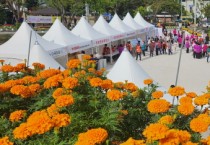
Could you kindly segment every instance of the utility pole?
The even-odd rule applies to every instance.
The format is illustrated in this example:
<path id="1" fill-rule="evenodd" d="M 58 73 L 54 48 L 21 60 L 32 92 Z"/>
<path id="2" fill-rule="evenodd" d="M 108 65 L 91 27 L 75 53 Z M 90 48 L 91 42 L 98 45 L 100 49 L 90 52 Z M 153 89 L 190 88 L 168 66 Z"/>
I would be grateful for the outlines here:
<path id="1" fill-rule="evenodd" d="M 194 31 L 196 28 L 196 19 L 197 7 L 197 0 L 194 0 Z"/>

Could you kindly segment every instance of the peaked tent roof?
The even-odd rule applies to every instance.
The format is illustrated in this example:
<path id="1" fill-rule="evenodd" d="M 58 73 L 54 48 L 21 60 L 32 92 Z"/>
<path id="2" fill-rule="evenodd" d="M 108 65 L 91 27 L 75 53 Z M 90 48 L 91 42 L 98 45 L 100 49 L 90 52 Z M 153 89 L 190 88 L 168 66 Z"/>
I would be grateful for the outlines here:
<path id="1" fill-rule="evenodd" d="M 32 48 L 31 48 L 29 60 L 29 67 L 30 65 L 31 67 L 34 62 L 38 62 L 44 64 L 46 69 L 50 68 L 54 68 L 56 69 L 61 68 L 59 69 L 64 70 L 64 68 L 53 58 L 37 43 L 36 42 Z"/>
<path id="2" fill-rule="evenodd" d="M 134 29 L 137 30 L 137 33 L 140 34 L 145 32 L 145 28 L 137 23 L 136 23 L 132 17 L 129 12 L 128 12 L 123 20 L 124 23 Z"/>
<path id="3" fill-rule="evenodd" d="M 145 20 L 141 15 L 139 12 L 138 12 L 134 18 L 134 19 L 138 24 L 143 26 L 147 28 L 148 29 L 152 30 L 154 27 L 155 26 L 151 24 L 146 21 Z"/>
<path id="4" fill-rule="evenodd" d="M 142 88 L 146 86 L 143 82 L 146 79 L 151 78 L 141 67 L 132 56 L 129 51 L 125 48 L 118 59 L 114 66 L 112 67 L 111 71 L 107 74 L 107 78 L 113 81 L 114 82 L 124 82 L 126 81 L 134 83 L 137 87 Z M 173 99 L 169 94 L 165 94 L 163 98 L 172 103 Z M 160 90 L 166 93 L 166 89 L 163 87 L 158 87 L 157 90 Z"/>
<path id="5" fill-rule="evenodd" d="M 110 42 L 110 41 L 109 37 L 99 32 L 92 28 L 92 27 L 85 19 L 83 15 L 75 27 L 73 28 L 72 33 L 74 33 L 76 35 L 81 37 L 92 41 L 93 42 L 93 46 L 97 46 L 105 44 Z"/>
<path id="6" fill-rule="evenodd" d="M 135 30 L 128 26 L 124 23 L 122 21 L 116 13 L 110 22 L 109 25 L 113 28 L 121 32 L 126 34 L 126 37 L 131 37 L 136 35 L 136 34 Z"/>
<path id="7" fill-rule="evenodd" d="M 111 27 L 103 17 L 101 14 L 100 16 L 96 22 L 93 26 L 93 28 L 99 32 L 104 34 L 110 36 L 113 41 L 117 40 L 122 39 L 125 37 L 125 34 Z"/>
<path id="8" fill-rule="evenodd" d="M 143 83 L 144 80 L 150 78 L 148 74 L 143 70 L 132 56 L 129 51 L 126 50 L 128 49 L 124 49 L 117 61 L 114 65 L 110 72 L 107 75 L 108 78 L 115 82 L 121 82 L 127 80 L 128 82 L 132 82 L 137 85 L 137 86 L 141 88 L 145 86 Z"/>
<path id="9" fill-rule="evenodd" d="M 64 46 L 52 43 L 44 39 L 39 35 L 25 22 L 24 21 L 18 30 L 8 41 L 1 45 L 0 46 L 0 57 L 7 58 L 8 58 L 27 59 L 28 55 L 29 44 L 30 40 L 30 32 L 31 34 L 31 44 L 30 49 L 35 43 L 36 40 L 51 56 L 56 57 L 66 55 L 65 47 Z"/>
<path id="10" fill-rule="evenodd" d="M 69 53 L 77 52 L 91 47 L 91 41 L 77 36 L 75 35 L 70 31 L 61 23 L 59 19 L 58 20 L 57 18 L 51 27 L 43 37 L 45 39 L 49 41 L 53 41 L 54 43 L 62 45 L 67 46 L 67 51 L 68 49 Z"/>

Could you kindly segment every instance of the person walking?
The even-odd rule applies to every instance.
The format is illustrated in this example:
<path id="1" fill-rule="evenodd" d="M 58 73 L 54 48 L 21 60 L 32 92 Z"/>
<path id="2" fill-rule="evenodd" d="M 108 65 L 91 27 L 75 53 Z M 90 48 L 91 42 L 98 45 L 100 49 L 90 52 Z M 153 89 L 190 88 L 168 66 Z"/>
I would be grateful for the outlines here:
<path id="1" fill-rule="evenodd" d="M 172 44 L 171 40 L 169 40 L 167 45 L 168 47 L 168 55 L 172 55 Z"/>
<path id="2" fill-rule="evenodd" d="M 141 54 L 142 50 L 141 49 L 140 42 L 139 40 L 136 46 L 136 61 L 138 59 L 138 55 L 140 60 L 141 60 Z"/>
<path id="3" fill-rule="evenodd" d="M 209 44 L 209 35 L 207 34 L 205 38 L 205 43 L 208 44 Z"/>
<path id="4" fill-rule="evenodd" d="M 128 51 L 132 54 L 133 54 L 132 46 L 129 40 L 126 44 L 126 47 Z"/>
<path id="5" fill-rule="evenodd" d="M 144 56 L 145 56 L 146 46 L 145 41 L 143 41 L 141 47 L 143 55 Z"/>
<path id="6" fill-rule="evenodd" d="M 209 44 L 207 51 L 207 62 L 209 62 L 210 52 L 210 46 Z"/>
<path id="7" fill-rule="evenodd" d="M 202 47 L 202 55 L 204 58 L 207 54 L 207 50 L 208 48 L 207 44 L 203 44 Z"/>

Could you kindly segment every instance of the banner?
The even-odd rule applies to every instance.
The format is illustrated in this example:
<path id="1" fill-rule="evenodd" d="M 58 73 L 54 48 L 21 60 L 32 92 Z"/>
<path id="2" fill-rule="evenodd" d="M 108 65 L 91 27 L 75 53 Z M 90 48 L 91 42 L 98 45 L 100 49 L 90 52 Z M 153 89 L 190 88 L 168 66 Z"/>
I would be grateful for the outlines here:
<path id="1" fill-rule="evenodd" d="M 61 17 L 55 16 L 29 16 L 31 15 L 27 16 L 27 22 L 30 23 L 52 23 L 57 19 L 55 18 L 59 18 L 60 21 L 61 19 Z"/>

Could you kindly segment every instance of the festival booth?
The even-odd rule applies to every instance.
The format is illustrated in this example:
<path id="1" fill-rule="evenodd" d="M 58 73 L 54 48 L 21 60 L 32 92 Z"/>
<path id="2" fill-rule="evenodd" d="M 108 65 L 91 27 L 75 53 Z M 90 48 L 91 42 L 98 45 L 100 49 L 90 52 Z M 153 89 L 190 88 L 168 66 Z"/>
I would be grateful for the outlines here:
<path id="1" fill-rule="evenodd" d="M 116 13 L 115 13 L 114 17 L 112 19 L 109 24 L 111 27 L 121 32 L 122 33 L 124 33 L 126 35 L 124 41 L 127 41 L 128 38 L 135 38 L 136 34 L 137 36 L 136 30 L 135 30 L 124 23 L 122 21 Z"/>
<path id="2" fill-rule="evenodd" d="M 151 78 L 141 67 L 132 56 L 128 50 L 126 49 L 125 48 L 117 61 L 110 71 L 107 75 L 107 78 L 113 81 L 114 82 L 124 82 L 126 81 L 134 83 L 137 87 L 141 88 L 145 87 L 145 84 L 143 83 L 145 79 Z M 166 100 L 172 103 L 173 99 L 174 98 L 167 94 L 165 94 L 164 97 Z M 156 89 L 161 91 L 166 92 L 166 90 L 164 87 L 160 87 Z"/>
<path id="3" fill-rule="evenodd" d="M 36 42 L 32 48 L 31 48 L 29 56 L 30 56 L 28 61 L 29 67 L 32 67 L 32 64 L 35 62 L 41 63 L 45 65 L 45 69 L 47 69 L 51 68 L 64 70 L 64 68 L 54 59 L 37 43 L 39 42 Z"/>
<path id="4" fill-rule="evenodd" d="M 8 41 L 1 45 L 0 46 L 0 59 L 4 59 L 6 62 L 6 63 L 10 63 L 12 65 L 16 65 L 16 64 L 21 62 L 24 60 L 28 60 L 29 52 L 31 47 L 37 42 L 47 51 L 50 56 L 54 58 L 62 65 L 64 65 L 63 58 L 67 59 L 67 55 L 66 50 L 64 46 L 52 43 L 44 39 L 38 34 L 25 22 L 24 21 L 18 30 Z"/>
<path id="5" fill-rule="evenodd" d="M 155 35 L 155 26 L 151 24 L 144 20 L 144 19 L 139 12 L 138 12 L 134 18 L 135 22 L 139 24 L 140 25 L 141 25 L 146 29 L 147 33 L 147 37 L 154 37 Z"/>
<path id="6" fill-rule="evenodd" d="M 70 31 L 61 23 L 59 19 L 56 19 L 56 20 L 51 27 L 43 37 L 45 39 L 51 42 L 65 46 L 66 46 L 67 52 L 71 54 L 77 52 L 87 49 L 91 47 L 92 47 L 91 41 L 77 36 L 75 35 Z"/>
<path id="7" fill-rule="evenodd" d="M 119 45 L 115 42 L 118 40 L 124 39 L 125 38 L 125 34 L 119 31 L 118 31 L 110 26 L 106 20 L 104 19 L 102 15 L 101 15 L 93 26 L 94 29 L 99 32 L 109 37 L 110 37 L 111 42 L 109 44 L 109 48 L 108 46 L 109 50 L 108 51 L 106 50 L 98 49 L 103 51 L 99 53 L 101 54 L 104 53 L 103 55 L 106 57 L 110 57 L 110 62 L 112 63 L 113 56 L 114 57 L 119 55 L 119 51 L 118 51 L 116 46 Z M 105 47 L 104 49 L 106 49 Z"/>
<path id="8" fill-rule="evenodd" d="M 137 38 L 141 38 L 142 40 L 146 40 L 146 29 L 142 26 L 135 22 L 133 18 L 132 17 L 129 12 L 128 12 L 123 20 L 124 23 L 135 30 L 136 30 L 137 34 Z"/>

